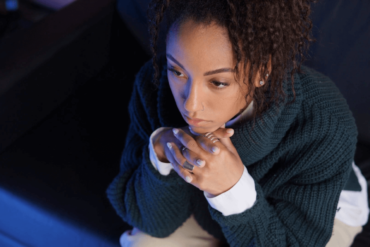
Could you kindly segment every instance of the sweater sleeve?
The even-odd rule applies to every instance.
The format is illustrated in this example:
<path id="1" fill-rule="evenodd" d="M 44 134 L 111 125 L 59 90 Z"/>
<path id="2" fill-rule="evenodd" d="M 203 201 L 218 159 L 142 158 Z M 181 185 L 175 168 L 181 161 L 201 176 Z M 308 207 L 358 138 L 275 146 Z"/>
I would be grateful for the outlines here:
<path id="1" fill-rule="evenodd" d="M 286 160 L 287 164 L 278 164 L 286 170 L 290 167 L 306 167 L 272 191 L 264 191 L 262 183 L 279 183 L 278 169 L 267 181 L 254 182 L 257 195 L 256 203 L 250 208 L 239 214 L 225 216 L 210 206 L 208 208 L 213 219 L 220 225 L 227 240 L 231 247 L 242 246 L 305 246 L 324 247 L 331 237 L 332 233 L 334 218 L 340 194 L 349 174 L 349 168 L 353 159 L 355 146 L 353 139 L 346 132 L 345 128 L 337 127 L 336 131 L 332 131 L 327 135 L 314 140 L 300 148 L 291 160 Z M 307 161 L 315 157 L 313 162 L 307 167 Z M 341 125 L 334 119 L 330 119 L 337 126 Z"/>
<path id="2" fill-rule="evenodd" d="M 106 192 L 110 202 L 119 216 L 130 225 L 152 236 L 161 238 L 169 236 L 172 233 L 184 222 L 190 217 L 191 210 L 189 186 L 174 170 L 167 176 L 161 175 L 153 166 L 150 160 L 148 146 L 150 133 L 154 132 L 148 121 L 148 117 L 139 94 L 137 84 L 135 81 L 133 93 L 130 100 L 129 109 L 131 123 L 130 124 L 120 162 L 120 171 L 109 186 Z"/>

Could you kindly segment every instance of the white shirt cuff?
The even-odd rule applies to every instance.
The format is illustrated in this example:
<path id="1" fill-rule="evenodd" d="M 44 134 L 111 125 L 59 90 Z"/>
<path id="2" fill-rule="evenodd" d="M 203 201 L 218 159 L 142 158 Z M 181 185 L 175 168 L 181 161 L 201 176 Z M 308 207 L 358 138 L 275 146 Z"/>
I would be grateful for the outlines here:
<path id="1" fill-rule="evenodd" d="M 217 196 L 212 197 L 209 193 L 205 192 L 203 193 L 211 207 L 221 212 L 224 216 L 228 216 L 234 214 L 238 214 L 243 212 L 253 206 L 256 200 L 256 193 L 254 179 L 250 175 L 244 165 L 244 171 L 241 177 L 237 183 L 229 190 Z"/>
<path id="2" fill-rule="evenodd" d="M 154 150 L 153 143 L 153 137 L 157 134 L 163 130 L 170 129 L 170 127 L 160 127 L 151 134 L 149 141 L 149 146 L 148 146 L 150 157 L 151 162 L 156 170 L 158 170 L 160 174 L 167 176 L 173 168 L 171 163 L 169 163 L 161 162 L 158 158 Z"/>

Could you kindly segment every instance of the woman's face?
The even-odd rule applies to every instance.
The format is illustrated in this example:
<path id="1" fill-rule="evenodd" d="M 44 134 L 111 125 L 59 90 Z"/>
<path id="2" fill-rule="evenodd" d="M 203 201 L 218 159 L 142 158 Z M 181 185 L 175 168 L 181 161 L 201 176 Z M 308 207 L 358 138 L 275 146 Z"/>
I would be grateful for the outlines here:
<path id="1" fill-rule="evenodd" d="M 167 73 L 170 86 L 178 108 L 184 119 L 191 127 L 196 132 L 201 133 L 212 132 L 219 128 L 246 107 L 250 100 L 246 101 L 245 96 L 248 94 L 247 87 L 244 83 L 239 83 L 235 80 L 234 71 L 235 63 L 232 49 L 232 45 L 228 37 L 227 29 L 214 24 L 206 26 L 189 20 L 184 22 L 179 26 L 175 23 L 170 29 L 166 40 Z M 199 119 L 204 121 L 195 121 Z"/>

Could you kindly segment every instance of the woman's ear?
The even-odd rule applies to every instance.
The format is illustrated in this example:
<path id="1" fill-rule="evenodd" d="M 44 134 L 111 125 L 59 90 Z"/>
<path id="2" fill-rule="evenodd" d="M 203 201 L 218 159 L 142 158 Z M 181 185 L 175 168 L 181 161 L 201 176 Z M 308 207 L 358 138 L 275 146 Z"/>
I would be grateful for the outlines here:
<path id="1" fill-rule="evenodd" d="M 269 56 L 269 60 L 267 64 L 268 72 L 263 76 L 261 76 L 261 70 L 258 70 L 255 79 L 256 77 L 255 83 L 255 87 L 261 87 L 265 85 L 267 81 L 269 76 L 271 75 L 272 68 L 271 53 Z"/>

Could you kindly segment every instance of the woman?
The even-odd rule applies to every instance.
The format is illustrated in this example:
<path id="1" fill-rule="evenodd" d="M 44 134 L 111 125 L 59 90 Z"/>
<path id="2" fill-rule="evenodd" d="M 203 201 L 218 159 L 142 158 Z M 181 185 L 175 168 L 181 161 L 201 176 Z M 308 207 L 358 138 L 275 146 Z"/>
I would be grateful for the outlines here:
<path id="1" fill-rule="evenodd" d="M 146 63 L 137 75 L 129 107 L 131 122 L 121 161 L 120 172 L 107 190 L 108 197 L 121 218 L 134 227 L 133 231 L 126 231 L 121 237 L 121 246 L 220 246 L 226 243 L 230 246 L 349 246 L 367 220 L 366 183 L 353 161 L 357 138 L 356 125 L 346 102 L 336 87 L 328 78 L 313 70 L 300 65 L 304 58 L 303 54 L 311 40 L 310 1 L 192 1 L 153 1 L 151 25 L 153 61 Z M 159 26 L 164 16 L 168 26 L 165 56 L 157 56 L 156 47 Z M 340 200 L 342 189 L 359 187 L 362 195 L 356 194 L 351 206 Z"/>

